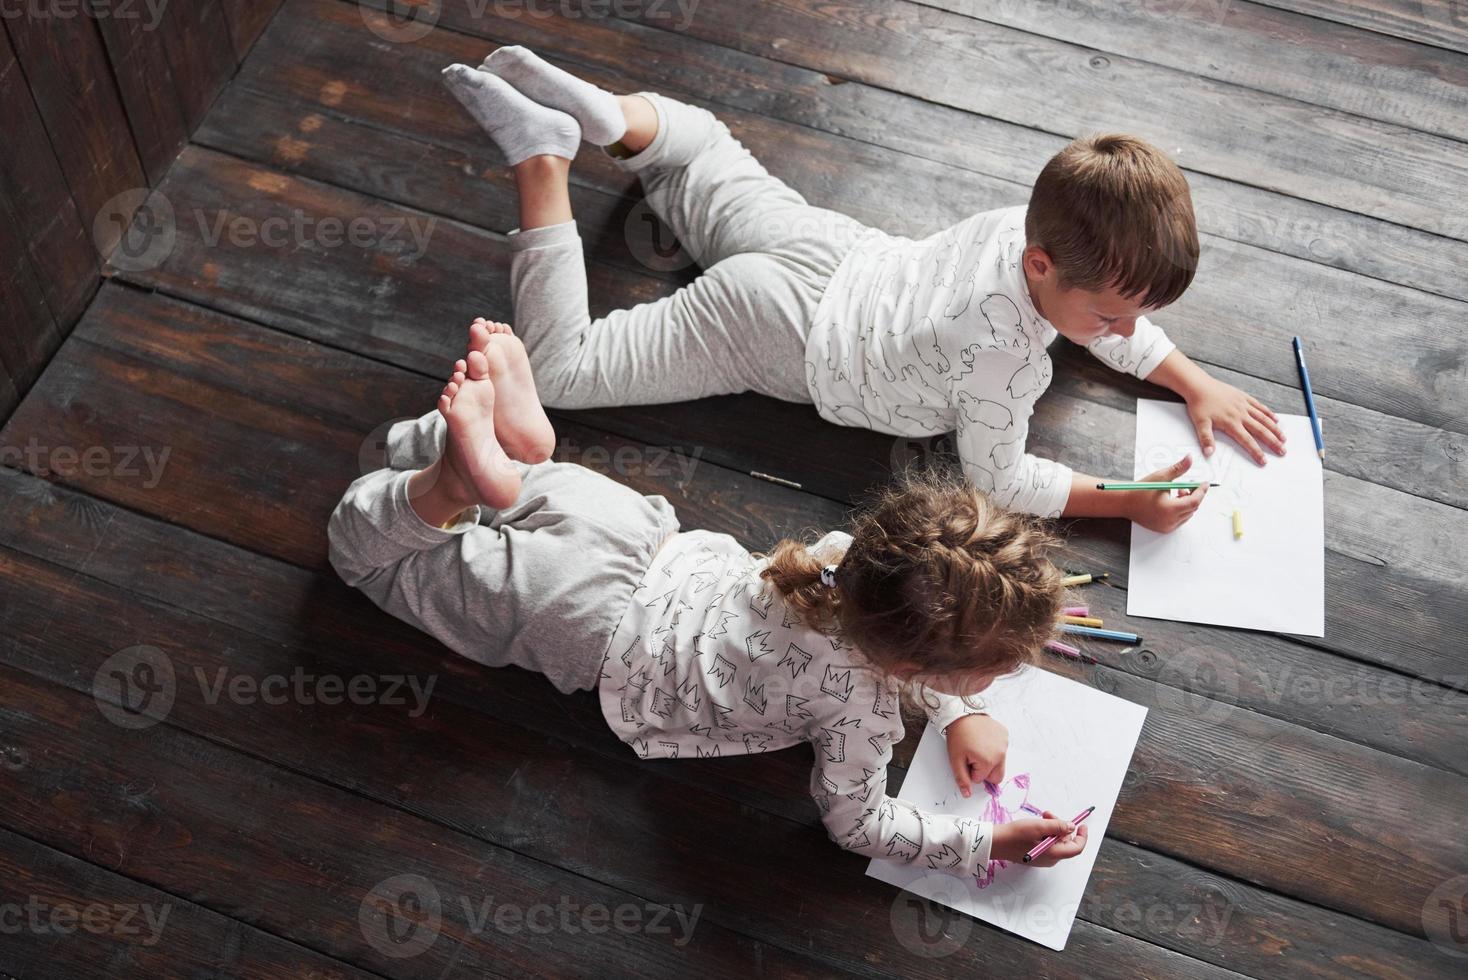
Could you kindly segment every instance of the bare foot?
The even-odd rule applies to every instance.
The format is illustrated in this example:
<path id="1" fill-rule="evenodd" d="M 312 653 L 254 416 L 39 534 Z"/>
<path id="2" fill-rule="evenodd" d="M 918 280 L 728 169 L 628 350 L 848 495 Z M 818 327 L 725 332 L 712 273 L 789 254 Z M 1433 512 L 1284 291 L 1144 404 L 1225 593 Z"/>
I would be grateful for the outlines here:
<path id="1" fill-rule="evenodd" d="M 520 495 L 521 477 L 496 437 L 495 415 L 498 401 L 494 383 L 491 379 L 489 362 L 483 351 L 475 350 L 456 364 L 456 371 L 439 399 L 438 409 L 448 423 L 440 477 L 444 484 L 443 492 L 465 504 L 480 503 L 499 510 L 511 506 Z"/>
<path id="2" fill-rule="evenodd" d="M 469 350 L 483 353 L 487 360 L 490 378 L 495 388 L 494 427 L 499 443 L 511 458 L 532 464 L 548 460 L 554 451 L 556 438 L 554 430 L 538 398 L 529 362 L 523 346 L 508 325 L 479 319 L 470 328 Z"/>

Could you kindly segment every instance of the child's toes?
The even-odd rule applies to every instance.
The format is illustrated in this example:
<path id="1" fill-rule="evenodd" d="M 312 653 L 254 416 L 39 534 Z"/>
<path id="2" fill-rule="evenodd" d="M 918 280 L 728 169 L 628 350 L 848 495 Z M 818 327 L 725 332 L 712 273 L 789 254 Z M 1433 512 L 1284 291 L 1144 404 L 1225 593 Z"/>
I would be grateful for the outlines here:
<path id="1" fill-rule="evenodd" d="M 492 331 L 488 322 L 480 318 L 470 327 L 468 352 L 481 351 L 488 345 Z M 460 370 L 466 370 L 461 366 Z"/>
<path id="2" fill-rule="evenodd" d="M 469 353 L 467 378 L 478 381 L 487 378 L 489 374 L 488 361 L 483 351 L 476 350 Z"/>

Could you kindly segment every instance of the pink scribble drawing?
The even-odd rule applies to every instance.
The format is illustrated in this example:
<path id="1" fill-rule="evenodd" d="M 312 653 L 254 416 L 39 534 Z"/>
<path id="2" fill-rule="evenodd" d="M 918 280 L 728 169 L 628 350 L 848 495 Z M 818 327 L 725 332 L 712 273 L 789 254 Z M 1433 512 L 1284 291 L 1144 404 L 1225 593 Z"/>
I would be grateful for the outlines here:
<path id="1" fill-rule="evenodd" d="M 988 797 L 981 819 L 991 822 L 996 825 L 1027 817 L 1042 817 L 1042 810 L 1029 803 L 1030 773 L 1021 773 L 997 785 L 986 780 L 983 785 Z M 1001 860 L 990 860 L 986 868 L 976 875 L 978 888 L 985 888 L 994 882 L 997 871 L 1011 863 Z"/>

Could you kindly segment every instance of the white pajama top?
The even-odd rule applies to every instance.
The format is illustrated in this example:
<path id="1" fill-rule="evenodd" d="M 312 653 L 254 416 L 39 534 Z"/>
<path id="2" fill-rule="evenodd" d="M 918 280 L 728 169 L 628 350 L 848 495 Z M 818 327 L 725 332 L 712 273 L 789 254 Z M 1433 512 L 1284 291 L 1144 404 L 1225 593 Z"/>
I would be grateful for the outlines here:
<path id="1" fill-rule="evenodd" d="M 1026 208 L 1021 206 L 980 213 L 921 241 L 895 236 L 873 229 L 860 239 L 838 267 L 820 300 L 805 348 L 807 383 L 818 412 L 830 421 L 914 438 L 956 431 L 957 447 L 967 479 L 1006 507 L 1048 517 L 1060 516 L 1069 496 L 1072 472 L 1067 466 L 1025 452 L 1029 419 L 1036 401 L 1052 380 L 1052 363 L 1046 349 L 1058 333 L 1034 308 L 1021 266 Z M 1141 316 L 1131 337 L 1104 336 L 1086 348 L 1111 367 L 1145 379 L 1175 347 L 1158 326 Z"/>
<path id="2" fill-rule="evenodd" d="M 993 825 L 968 818 L 927 812 L 885 791 L 892 748 L 906 734 L 896 701 L 897 681 L 886 679 L 841 635 L 809 628 L 786 607 L 775 588 L 758 577 L 768 560 L 755 558 L 729 535 L 693 530 L 675 535 L 661 550 L 639 584 L 603 658 L 599 700 L 610 728 L 642 758 L 716 757 L 768 752 L 810 741 L 816 756 L 809 787 L 830 838 L 852 852 L 980 880 L 988 866 Z M 930 692 L 941 704 L 928 717 L 943 730 L 959 717 L 984 710 L 982 696 L 970 695 L 974 709 L 955 696 Z M 811 548 L 827 562 L 837 562 L 852 539 L 843 532 L 832 532 Z"/>

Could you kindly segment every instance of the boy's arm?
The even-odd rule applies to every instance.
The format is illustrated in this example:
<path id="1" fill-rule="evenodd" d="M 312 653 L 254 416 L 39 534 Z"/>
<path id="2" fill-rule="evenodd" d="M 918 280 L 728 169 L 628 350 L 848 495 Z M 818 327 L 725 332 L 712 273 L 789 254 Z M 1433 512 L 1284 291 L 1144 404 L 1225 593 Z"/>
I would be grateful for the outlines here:
<path id="1" fill-rule="evenodd" d="M 1156 380 L 1149 376 L 1176 350 L 1176 346 L 1156 324 L 1144 316 L 1137 318 L 1133 332 L 1128 338 L 1118 335 L 1103 336 L 1085 346 L 1088 351 L 1110 367 L 1145 380 Z"/>
<path id="2" fill-rule="evenodd" d="M 1040 362 L 1045 373 L 1041 378 L 1035 365 L 1002 350 L 982 349 L 975 352 L 972 367 L 949 391 L 957 415 L 956 446 L 967 480 L 1004 507 L 1045 517 L 1060 516 L 1071 489 L 1071 470 L 1065 465 L 1024 452 L 1034 403 L 1049 383 L 1049 359 Z"/>
<path id="3" fill-rule="evenodd" d="M 1275 413 L 1256 399 L 1235 387 L 1212 377 L 1187 357 L 1181 350 L 1173 349 L 1157 367 L 1144 378 L 1173 391 L 1185 400 L 1204 455 L 1211 456 L 1216 446 L 1215 428 L 1229 435 L 1260 465 L 1266 465 L 1261 444 L 1278 455 L 1284 454 L 1284 436 Z"/>

